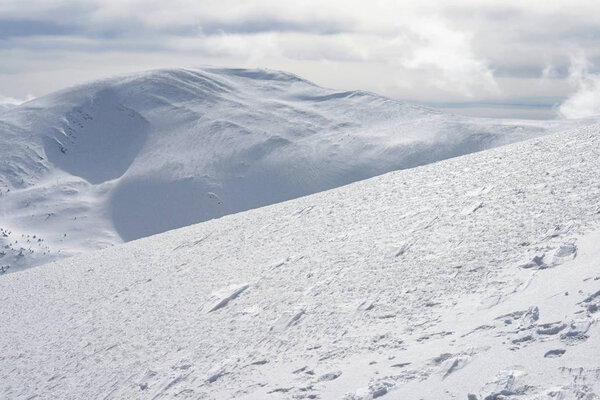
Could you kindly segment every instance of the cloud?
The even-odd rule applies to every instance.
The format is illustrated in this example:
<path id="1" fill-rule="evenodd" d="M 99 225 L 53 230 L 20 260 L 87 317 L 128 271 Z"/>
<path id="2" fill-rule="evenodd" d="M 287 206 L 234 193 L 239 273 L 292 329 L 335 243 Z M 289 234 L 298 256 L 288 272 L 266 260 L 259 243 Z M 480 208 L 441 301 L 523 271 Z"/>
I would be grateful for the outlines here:
<path id="1" fill-rule="evenodd" d="M 546 65 L 542 71 L 541 76 L 541 80 L 555 79 L 560 77 L 560 74 L 558 70 L 552 65 Z"/>
<path id="2" fill-rule="evenodd" d="M 444 0 L 394 2 L 387 0 L 307 0 L 300 2 L 282 2 L 278 0 L 117 0 L 1 0 L 0 8 L 0 86 L 6 95 L 21 97 L 28 93 L 44 94 L 63 85 L 106 76 L 108 72 L 128 72 L 135 68 L 191 67 L 208 64 L 286 69 L 329 87 L 377 91 L 393 97 L 424 102 L 480 101 L 518 96 L 565 97 L 568 93 L 565 85 L 569 61 L 565 49 L 574 44 L 584 49 L 589 59 L 600 64 L 600 30 L 596 21 L 600 6 L 597 0 L 560 0 L 556 2 L 511 0 L 498 1 L 456 0 L 450 5 Z"/>
<path id="3" fill-rule="evenodd" d="M 439 18 L 416 18 L 409 21 L 398 22 L 393 29 L 383 34 L 367 31 L 333 33 L 325 35 L 313 32 L 265 32 L 248 34 L 234 33 L 209 34 L 186 38 L 172 37 L 170 47 L 183 52 L 194 52 L 208 56 L 237 58 L 259 66 L 283 60 L 310 62 L 376 63 L 389 69 L 391 78 L 396 76 L 411 77 L 402 83 L 405 88 L 429 89 L 470 97 L 475 95 L 499 93 L 499 88 L 495 80 L 493 71 L 483 59 L 475 54 L 471 45 L 472 34 L 451 29 Z"/>
<path id="4" fill-rule="evenodd" d="M 63 26 L 61 26 L 50 21 L 22 20 L 0 19 L 0 39 L 12 37 L 46 35 L 64 35 L 72 32 L 71 30 Z"/>
<path id="5" fill-rule="evenodd" d="M 589 72 L 590 64 L 582 51 L 571 57 L 571 66 L 569 70 L 570 74 L 569 80 L 577 87 L 577 91 L 571 94 L 559 107 L 559 113 L 566 118 L 582 118 L 591 116 L 600 115 L 600 74 L 596 74 Z"/>
<path id="6" fill-rule="evenodd" d="M 479 92 L 486 92 L 499 93 L 499 88 L 494 78 L 493 72 L 482 58 L 476 56 L 472 50 L 470 33 L 450 29 L 443 20 L 438 18 L 416 19 L 406 27 L 414 45 L 410 56 L 400 60 L 400 64 L 406 68 L 429 72 L 431 84 L 448 91 L 458 91 L 463 94 L 470 97 Z"/>

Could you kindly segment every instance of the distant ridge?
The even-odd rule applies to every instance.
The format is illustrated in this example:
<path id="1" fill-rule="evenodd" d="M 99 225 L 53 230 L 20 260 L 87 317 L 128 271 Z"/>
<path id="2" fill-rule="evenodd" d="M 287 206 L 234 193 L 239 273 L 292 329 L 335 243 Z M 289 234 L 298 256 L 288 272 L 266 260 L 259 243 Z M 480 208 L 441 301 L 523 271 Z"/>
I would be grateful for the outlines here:
<path id="1" fill-rule="evenodd" d="M 337 91 L 323 88 L 286 72 L 257 69 L 204 68 L 151 71 L 115 77 L 61 90 L 4 111 L 0 114 L 0 227 L 11 234 L 0 238 L 6 253 L 0 264 L 12 271 L 73 254 L 151 235 L 183 226 L 337 187 L 393 170 L 408 168 L 564 129 L 566 122 L 510 122 L 458 117 L 361 91 Z"/>

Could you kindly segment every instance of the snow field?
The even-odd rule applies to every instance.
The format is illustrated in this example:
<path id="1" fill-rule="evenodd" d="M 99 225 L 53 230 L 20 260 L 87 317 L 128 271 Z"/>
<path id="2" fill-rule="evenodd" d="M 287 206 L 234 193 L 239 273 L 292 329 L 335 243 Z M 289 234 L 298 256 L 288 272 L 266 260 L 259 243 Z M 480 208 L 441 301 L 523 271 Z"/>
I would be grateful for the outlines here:
<path id="1" fill-rule="evenodd" d="M 213 220 L 95 252 L 91 252 L 0 278 L 4 320 L 0 327 L 0 393 L 7 398 L 124 398 L 243 399 L 334 398 L 355 399 L 391 398 L 430 399 L 580 399 L 600 396 L 600 334 L 597 322 L 600 299 L 600 181 L 600 126 L 594 125 L 380 176 L 298 199 Z"/>

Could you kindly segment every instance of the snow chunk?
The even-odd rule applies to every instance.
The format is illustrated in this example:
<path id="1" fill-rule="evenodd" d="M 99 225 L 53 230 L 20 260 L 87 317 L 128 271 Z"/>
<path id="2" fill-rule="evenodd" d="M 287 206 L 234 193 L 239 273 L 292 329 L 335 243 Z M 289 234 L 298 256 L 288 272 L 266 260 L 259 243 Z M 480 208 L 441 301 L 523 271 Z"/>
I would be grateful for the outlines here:
<path id="1" fill-rule="evenodd" d="M 571 223 L 566 226 L 556 225 L 552 228 L 547 231 L 544 239 L 546 240 L 560 236 L 565 234 L 570 230 L 571 226 Z"/>
<path id="2" fill-rule="evenodd" d="M 461 211 L 461 215 L 463 215 L 465 216 L 473 213 L 484 206 L 483 202 L 478 201 L 480 202 L 475 202 L 466 207 Z"/>
<path id="3" fill-rule="evenodd" d="M 560 246 L 553 254 L 553 265 L 557 265 L 575 258 L 577 254 L 577 248 L 575 244 L 568 243 Z"/>
<path id="4" fill-rule="evenodd" d="M 493 188 L 493 186 L 485 186 L 478 188 L 468 192 L 466 194 L 467 197 L 476 197 L 481 195 L 488 194 Z"/>
<path id="5" fill-rule="evenodd" d="M 413 244 L 411 241 L 401 242 L 398 247 L 393 247 L 392 250 L 394 257 L 399 257 L 405 254 Z"/>
<path id="6" fill-rule="evenodd" d="M 342 371 L 338 371 L 340 370 L 336 371 L 329 372 L 319 377 L 318 381 L 322 382 L 323 381 L 331 381 L 336 379 L 340 376 L 342 375 Z"/>
<path id="7" fill-rule="evenodd" d="M 564 349 L 554 349 L 546 352 L 544 355 L 545 358 L 557 358 L 562 356 L 567 351 Z"/>
<path id="8" fill-rule="evenodd" d="M 538 254 L 532 258 L 532 260 L 526 263 L 521 265 L 521 268 L 528 269 L 543 269 L 548 268 L 548 266 L 544 261 L 545 254 Z"/>
<path id="9" fill-rule="evenodd" d="M 529 269 L 544 269 L 554 267 L 562 264 L 575 258 L 577 254 L 577 245 L 570 243 L 561 245 L 558 249 L 556 249 L 552 255 L 548 257 L 547 254 L 539 254 L 533 257 L 531 261 L 521 265 L 522 268 Z"/>
<path id="10" fill-rule="evenodd" d="M 296 324 L 305 313 L 307 308 L 301 307 L 293 311 L 284 313 L 274 324 L 271 328 L 271 331 L 281 332 Z"/>
<path id="11" fill-rule="evenodd" d="M 216 292 L 214 292 L 208 302 L 206 303 L 205 308 L 206 312 L 209 313 L 217 310 L 226 306 L 229 302 L 237 297 L 249 287 L 249 284 L 245 283 L 243 284 L 235 285 L 231 285 Z"/>
<path id="12" fill-rule="evenodd" d="M 442 367 L 444 374 L 442 380 L 446 378 L 451 374 L 456 371 L 463 368 L 471 359 L 471 357 L 466 355 L 459 355 L 461 356 L 454 357 L 443 362 Z"/>

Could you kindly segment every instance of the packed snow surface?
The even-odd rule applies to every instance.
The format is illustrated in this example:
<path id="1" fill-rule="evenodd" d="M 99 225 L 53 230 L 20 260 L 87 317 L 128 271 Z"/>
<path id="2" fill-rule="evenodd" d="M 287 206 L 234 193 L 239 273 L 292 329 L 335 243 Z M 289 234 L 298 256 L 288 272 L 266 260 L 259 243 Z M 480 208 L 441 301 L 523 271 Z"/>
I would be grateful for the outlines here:
<path id="1" fill-rule="evenodd" d="M 0 112 L 0 250 L 0 271 L 14 271 L 62 257 L 143 237 L 187 225 L 329 189 L 394 170 L 411 167 L 561 130 L 577 122 L 496 121 L 453 116 L 360 91 L 343 92 L 321 88 L 296 76 L 278 71 L 207 68 L 199 70 L 160 70 L 99 81 L 58 92 Z"/>
<path id="2" fill-rule="evenodd" d="M 4 316 L 0 328 L 0 397 L 10 399 L 389 399 L 597 399 L 600 395 L 600 185 L 600 126 L 593 125 L 373 178 L 325 192 L 229 216 L 0 277 L 0 299 Z"/>

